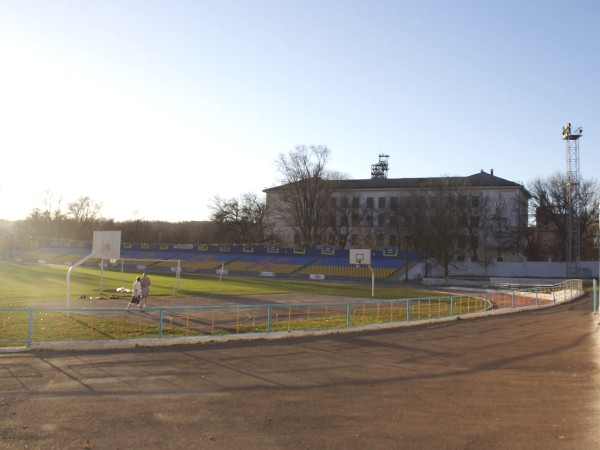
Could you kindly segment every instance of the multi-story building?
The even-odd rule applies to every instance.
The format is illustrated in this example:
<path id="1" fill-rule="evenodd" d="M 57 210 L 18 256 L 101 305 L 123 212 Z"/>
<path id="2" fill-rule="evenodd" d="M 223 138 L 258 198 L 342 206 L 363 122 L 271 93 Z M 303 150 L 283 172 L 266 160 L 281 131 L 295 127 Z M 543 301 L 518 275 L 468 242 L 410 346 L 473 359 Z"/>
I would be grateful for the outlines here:
<path id="1" fill-rule="evenodd" d="M 527 242 L 527 208 L 530 195 L 521 184 L 504 179 L 483 171 L 469 176 L 388 179 L 384 177 L 374 177 L 370 179 L 321 181 L 321 195 L 316 195 L 308 189 L 302 205 L 294 205 L 298 200 L 298 189 L 291 195 L 290 186 L 299 182 L 266 189 L 267 220 L 277 240 L 284 245 L 318 245 L 342 248 L 410 248 L 432 254 L 437 251 L 450 252 L 455 260 L 499 261 L 519 259 Z M 308 236 L 314 237 L 313 242 L 309 242 Z"/>

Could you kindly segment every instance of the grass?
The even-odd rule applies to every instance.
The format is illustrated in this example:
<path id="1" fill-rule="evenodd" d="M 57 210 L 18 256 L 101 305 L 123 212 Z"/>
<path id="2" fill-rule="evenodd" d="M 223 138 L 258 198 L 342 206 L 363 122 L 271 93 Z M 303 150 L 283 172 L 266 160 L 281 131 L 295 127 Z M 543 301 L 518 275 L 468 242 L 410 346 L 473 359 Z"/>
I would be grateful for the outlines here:
<path id="1" fill-rule="evenodd" d="M 179 289 L 176 293 L 176 297 L 197 296 L 236 296 L 283 293 L 298 293 L 332 295 L 359 298 L 371 298 L 371 283 L 288 280 L 273 278 L 242 278 L 226 276 L 220 280 L 217 276 L 181 276 Z M 13 307 L 25 307 L 32 303 L 36 304 L 66 300 L 66 279 L 68 267 L 57 265 L 19 264 L 0 262 L 0 308 Z M 128 298 L 131 294 L 115 292 L 118 287 L 131 288 L 133 282 L 138 273 L 124 273 L 112 270 L 104 270 L 102 276 L 102 293 L 100 289 L 101 275 L 99 268 L 79 267 L 72 272 L 70 279 L 70 287 L 71 299 L 80 297 L 113 296 Z M 420 297 L 430 295 L 430 291 L 406 288 L 390 285 L 376 285 L 375 298 L 388 299 L 395 298 Z M 174 295 L 175 276 L 171 274 L 151 274 L 152 283 L 151 292 L 152 296 L 167 297 Z"/>
<path id="2" fill-rule="evenodd" d="M 67 267 L 58 265 L 20 264 L 0 262 L 0 311 L 0 341 L 0 345 L 22 345 L 28 341 L 127 339 L 131 338 L 236 334 L 275 331 L 345 328 L 349 324 L 353 326 L 446 316 L 450 314 L 449 300 L 439 300 L 414 303 L 408 309 L 405 302 L 385 302 L 390 299 L 430 297 L 432 292 L 389 285 L 375 286 L 375 298 L 371 297 L 371 283 L 288 280 L 268 278 L 249 278 L 206 276 L 182 276 L 179 290 L 174 292 L 175 278 L 173 274 L 151 274 L 152 284 L 151 295 L 164 298 L 174 295 L 178 297 L 219 297 L 285 293 L 299 293 L 341 296 L 356 299 L 357 305 L 348 318 L 346 311 L 333 306 L 309 305 L 296 306 L 293 314 L 289 305 L 278 305 L 279 311 L 273 314 L 271 324 L 267 322 L 266 306 L 240 311 L 243 307 L 217 310 L 181 311 L 168 311 L 168 317 L 158 317 L 157 311 L 151 314 L 127 313 L 121 310 L 89 309 L 66 312 L 49 309 L 51 303 L 65 305 Z M 119 297 L 126 301 L 131 294 L 116 292 L 119 287 L 130 288 L 137 274 L 105 269 L 101 274 L 100 268 L 78 267 L 70 275 L 71 299 L 86 297 Z M 455 314 L 482 308 L 476 299 L 471 299 L 463 312 L 461 306 L 455 308 Z"/>

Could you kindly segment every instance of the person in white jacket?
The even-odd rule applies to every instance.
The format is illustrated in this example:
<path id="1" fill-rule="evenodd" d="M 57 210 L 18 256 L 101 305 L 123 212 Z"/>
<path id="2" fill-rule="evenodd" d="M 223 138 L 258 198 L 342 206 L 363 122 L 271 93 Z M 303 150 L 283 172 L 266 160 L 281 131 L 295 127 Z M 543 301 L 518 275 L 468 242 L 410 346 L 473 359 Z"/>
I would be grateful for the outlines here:
<path id="1" fill-rule="evenodd" d="M 139 306 L 141 310 L 142 306 L 141 303 L 140 305 L 142 292 L 141 285 L 141 278 L 137 277 L 135 283 L 134 281 L 133 286 L 132 297 L 125 310 L 129 310 L 129 308 L 132 304 L 139 305 Z"/>

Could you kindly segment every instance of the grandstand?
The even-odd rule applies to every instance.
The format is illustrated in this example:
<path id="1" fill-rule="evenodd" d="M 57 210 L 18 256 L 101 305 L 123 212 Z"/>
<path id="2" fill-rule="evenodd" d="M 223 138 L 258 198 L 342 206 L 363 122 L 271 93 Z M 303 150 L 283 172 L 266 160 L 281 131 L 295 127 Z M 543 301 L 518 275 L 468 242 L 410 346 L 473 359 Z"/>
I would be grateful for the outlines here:
<path id="1" fill-rule="evenodd" d="M 176 262 L 182 273 L 194 274 L 213 273 L 222 268 L 233 274 L 257 276 L 267 274 L 274 276 L 281 276 L 307 278 L 313 275 L 331 279 L 358 278 L 371 278 L 372 274 L 370 267 L 358 267 L 349 264 L 349 251 L 331 248 L 313 249 L 268 247 L 189 245 L 174 245 L 122 244 L 120 261 L 110 265 L 134 270 L 159 271 L 172 271 Z M 91 243 L 74 245 L 54 241 L 47 246 L 38 249 L 25 251 L 17 255 L 16 261 L 69 265 L 91 253 Z M 406 252 L 396 249 L 372 250 L 372 267 L 374 277 L 381 280 L 388 279 L 396 279 L 403 275 L 407 269 L 407 264 L 412 265 L 422 257 L 418 252 Z M 101 260 L 92 257 L 87 264 L 96 266 Z"/>
<path id="2" fill-rule="evenodd" d="M 303 255 L 283 255 L 279 256 L 267 255 L 243 255 L 243 256 L 227 265 L 228 270 L 236 272 L 245 272 L 260 273 L 267 272 L 283 274 L 292 274 L 296 273 L 301 269 L 314 261 L 314 257 Z"/>

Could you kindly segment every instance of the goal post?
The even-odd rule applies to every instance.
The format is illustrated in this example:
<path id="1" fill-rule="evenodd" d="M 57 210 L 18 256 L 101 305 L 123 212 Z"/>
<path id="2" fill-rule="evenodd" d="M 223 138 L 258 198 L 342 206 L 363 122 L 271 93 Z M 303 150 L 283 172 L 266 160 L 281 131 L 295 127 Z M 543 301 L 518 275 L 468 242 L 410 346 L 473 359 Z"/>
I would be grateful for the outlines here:
<path id="1" fill-rule="evenodd" d="M 181 260 L 177 259 L 156 259 L 120 258 L 113 263 L 111 260 L 111 265 L 114 267 L 120 265 L 121 278 L 121 282 L 124 283 L 124 275 L 126 271 L 138 271 L 143 273 L 158 272 L 157 267 L 164 268 L 168 268 L 170 272 L 175 275 L 174 281 L 173 294 L 180 289 Z"/>

